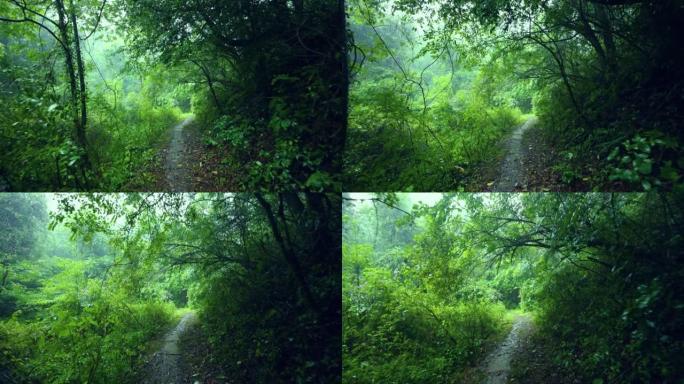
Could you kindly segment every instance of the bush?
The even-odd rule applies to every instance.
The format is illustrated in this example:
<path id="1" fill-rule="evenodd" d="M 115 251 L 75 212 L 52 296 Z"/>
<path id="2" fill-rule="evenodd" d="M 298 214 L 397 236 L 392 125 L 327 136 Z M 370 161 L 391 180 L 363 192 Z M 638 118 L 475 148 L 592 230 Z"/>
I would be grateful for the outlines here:
<path id="1" fill-rule="evenodd" d="M 25 383 L 41 382 L 57 384 L 79 382 L 104 383 L 117 382 L 121 383 L 134 382 L 136 369 L 143 363 L 143 359 L 148 353 L 147 344 L 161 334 L 172 322 L 175 307 L 165 303 L 127 303 L 128 299 L 120 294 L 101 291 L 99 282 L 90 280 L 80 294 L 74 291 L 68 291 L 57 299 L 36 319 L 19 320 L 20 311 L 13 317 L 0 323 L 0 353 L 3 357 L 0 367 L 0 378 L 12 378 L 8 382 Z"/>
<path id="2" fill-rule="evenodd" d="M 391 82 L 380 81 L 361 84 L 352 89 L 350 103 L 353 107 L 350 111 L 347 147 L 345 151 L 345 176 L 349 189 L 378 190 L 423 190 L 454 189 L 462 185 L 475 170 L 474 166 L 497 158 L 499 143 L 508 132 L 522 121 L 520 110 L 505 106 L 491 106 L 476 94 L 470 92 L 461 94 L 456 103 L 452 103 L 448 98 L 442 97 L 423 113 L 421 106 L 407 104 L 402 95 L 396 92 Z"/>
<path id="3" fill-rule="evenodd" d="M 465 302 L 446 305 L 431 304 L 427 298 L 405 292 L 400 288 L 377 281 L 377 285 L 366 293 L 373 294 L 371 304 L 366 300 L 357 300 L 354 306 L 346 297 L 359 295 L 345 294 L 344 312 L 343 371 L 344 381 L 351 383 L 399 383 L 452 382 L 468 367 L 477 363 L 485 349 L 485 344 L 500 335 L 504 328 L 504 305 L 481 301 Z"/>
<path id="4" fill-rule="evenodd" d="M 684 345 L 681 341 L 682 320 L 676 314 L 682 306 L 681 299 L 677 299 L 679 272 L 661 274 L 657 277 L 649 272 L 643 268 L 625 267 L 624 271 L 639 271 L 623 275 L 619 272 L 611 275 L 596 275 L 586 272 L 582 274 L 570 267 L 565 267 L 545 283 L 540 285 L 535 298 L 539 308 L 539 322 L 542 339 L 547 343 L 552 351 L 552 364 L 560 370 L 570 371 L 584 382 L 590 382 L 597 378 L 610 382 L 626 383 L 631 382 L 678 382 L 667 380 L 681 375 L 681 358 Z"/>

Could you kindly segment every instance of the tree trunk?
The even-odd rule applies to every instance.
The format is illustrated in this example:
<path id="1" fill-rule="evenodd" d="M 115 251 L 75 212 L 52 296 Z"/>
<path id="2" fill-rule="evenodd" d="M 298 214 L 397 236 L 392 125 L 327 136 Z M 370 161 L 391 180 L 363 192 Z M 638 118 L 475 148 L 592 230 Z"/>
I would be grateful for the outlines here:
<path id="1" fill-rule="evenodd" d="M 87 90 L 85 80 L 85 71 L 82 56 L 80 42 L 80 36 L 78 31 L 78 27 L 76 15 L 76 11 L 73 0 L 70 0 L 70 12 L 73 34 L 73 41 L 75 52 L 79 83 L 80 109 L 80 123 L 77 132 L 77 137 L 79 145 L 83 148 L 84 151 L 82 159 L 84 168 L 90 170 L 91 166 L 88 150 L 89 149 L 86 136 L 87 118 Z M 84 172 L 84 177 L 86 177 Z"/>
<path id="2" fill-rule="evenodd" d="M 85 81 L 85 73 L 80 44 L 80 36 L 78 31 L 78 27 L 75 8 L 72 0 L 70 0 L 70 13 L 73 32 L 73 45 L 74 43 L 76 62 L 78 71 L 80 104 L 80 127 L 81 129 L 78 134 L 80 140 L 84 143 L 86 143 L 85 130 L 87 123 L 87 91 Z"/>
<path id="3" fill-rule="evenodd" d="M 594 49 L 601 64 L 604 70 L 608 68 L 608 63 L 605 51 L 591 25 L 587 16 L 588 9 L 583 2 L 579 0 L 577 10 L 580 23 L 573 29 L 579 34 L 585 38 Z"/>
<path id="4" fill-rule="evenodd" d="M 80 167 L 83 179 L 87 186 L 87 179 L 86 172 L 90 167 L 86 141 L 85 136 L 85 95 L 81 95 L 81 105 L 79 108 L 79 87 L 77 83 L 76 73 L 72 49 L 71 39 L 69 35 L 67 16 L 63 0 L 55 0 L 55 4 L 58 17 L 58 27 L 60 36 L 63 43 L 62 46 L 64 52 L 66 71 L 69 79 L 70 93 L 70 102 L 72 109 L 72 115 L 74 126 L 74 135 L 77 144 L 83 152 Z M 82 79 L 80 83 L 81 89 L 84 89 L 85 83 L 82 70 L 83 66 L 80 54 L 80 45 L 77 41 L 79 63 L 78 64 L 80 75 Z M 77 27 L 74 22 L 74 40 L 78 41 Z M 75 13 L 72 6 L 72 22 L 75 21 Z"/>
<path id="5" fill-rule="evenodd" d="M 533 41 L 538 44 L 550 53 L 557 65 L 559 70 L 559 74 L 564 85 L 572 102 L 573 106 L 580 117 L 584 121 L 584 115 L 580 106 L 576 98 L 572 87 L 569 81 L 568 74 L 567 76 L 565 65 L 562 54 L 559 48 L 558 52 L 554 51 L 548 44 L 541 39 L 536 38 L 532 35 L 527 36 Z"/>
<path id="6" fill-rule="evenodd" d="M 76 133 L 80 131 L 80 121 L 78 99 L 78 93 L 76 75 L 74 67 L 73 58 L 67 24 L 65 8 L 62 0 L 55 0 L 56 9 L 59 17 L 58 27 L 60 36 L 63 42 L 63 48 L 65 59 L 66 70 L 69 81 L 71 99 L 70 101 L 72 109 L 72 116 Z"/>
<path id="7" fill-rule="evenodd" d="M 197 61 L 191 60 L 191 62 L 198 66 L 202 72 L 207 81 L 210 92 L 212 96 L 214 102 L 219 112 L 223 115 L 225 113 L 218 97 L 215 91 L 213 79 L 212 80 L 211 75 L 206 66 Z"/>
<path id="8" fill-rule="evenodd" d="M 283 256 L 289 265 L 296 278 L 299 285 L 302 290 L 304 297 L 310 308 L 314 310 L 317 314 L 321 315 L 321 308 L 314 297 L 302 267 L 297 256 L 286 240 L 281 232 L 280 226 L 276 218 L 271 205 L 261 194 L 257 193 L 255 196 L 263 210 L 269 223 L 273 236 L 280 248 Z M 283 226 L 288 225 L 284 221 Z"/>
<path id="9" fill-rule="evenodd" d="M 604 6 L 599 5 L 595 6 L 598 18 L 601 24 L 602 32 L 601 32 L 606 50 L 607 61 L 611 71 L 615 71 L 617 64 L 617 51 L 613 34 L 613 26 L 610 17 L 609 10 Z"/>
<path id="10" fill-rule="evenodd" d="M 7 281 L 9 272 L 9 266 L 5 265 L 2 279 L 0 287 L 0 289 L 4 289 L 6 286 Z"/>

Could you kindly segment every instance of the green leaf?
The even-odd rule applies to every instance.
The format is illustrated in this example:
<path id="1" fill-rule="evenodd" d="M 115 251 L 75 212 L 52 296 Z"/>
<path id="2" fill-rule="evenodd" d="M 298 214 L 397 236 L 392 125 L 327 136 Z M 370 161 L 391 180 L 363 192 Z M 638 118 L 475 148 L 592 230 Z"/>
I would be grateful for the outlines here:
<path id="1" fill-rule="evenodd" d="M 318 190 L 319 191 L 325 189 L 325 187 L 331 183 L 331 179 L 329 174 L 319 171 L 317 171 L 310 175 L 305 184 L 307 188 L 308 187 L 314 190 Z"/>
<path id="2" fill-rule="evenodd" d="M 648 159 L 640 161 L 636 164 L 636 170 L 640 173 L 646 175 L 651 174 L 652 170 L 652 160 Z"/>
<path id="3" fill-rule="evenodd" d="M 661 169 L 660 175 L 662 179 L 669 181 L 676 181 L 680 176 L 675 168 L 670 165 L 667 165 Z"/>

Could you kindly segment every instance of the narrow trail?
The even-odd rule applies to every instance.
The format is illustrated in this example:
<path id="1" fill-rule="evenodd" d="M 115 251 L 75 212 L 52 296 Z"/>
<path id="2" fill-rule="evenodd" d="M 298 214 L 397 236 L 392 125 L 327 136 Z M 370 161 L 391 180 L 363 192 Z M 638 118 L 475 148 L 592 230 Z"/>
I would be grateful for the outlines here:
<path id="1" fill-rule="evenodd" d="M 525 156 L 525 152 L 521 145 L 524 133 L 536 123 L 537 119 L 533 117 L 528 120 L 517 128 L 506 142 L 505 147 L 507 154 L 501 165 L 499 177 L 495 182 L 491 191 L 500 192 L 510 192 L 522 188 L 526 183 L 526 174 L 523 165 L 523 160 Z"/>
<path id="2" fill-rule="evenodd" d="M 510 370 L 510 365 L 513 354 L 519 350 L 522 341 L 530 334 L 533 325 L 531 317 L 524 315 L 519 315 L 515 320 L 511 331 L 507 337 L 485 360 L 483 366 L 483 370 L 486 376 L 484 384 L 506 384 Z"/>
<path id="3" fill-rule="evenodd" d="M 184 382 L 185 373 L 183 367 L 184 361 L 179 345 L 179 340 L 181 336 L 196 320 L 196 315 L 193 313 L 187 313 L 181 319 L 177 326 L 164 337 L 163 345 L 160 350 L 153 355 L 148 365 L 148 370 L 144 384 L 180 384 Z"/>
<path id="4" fill-rule="evenodd" d="M 164 166 L 165 172 L 165 177 L 170 191 L 175 192 L 186 192 L 190 190 L 192 186 L 192 180 L 191 163 L 188 157 L 185 128 L 193 121 L 194 117 L 190 116 L 172 128 L 172 138 L 168 150 Z"/>

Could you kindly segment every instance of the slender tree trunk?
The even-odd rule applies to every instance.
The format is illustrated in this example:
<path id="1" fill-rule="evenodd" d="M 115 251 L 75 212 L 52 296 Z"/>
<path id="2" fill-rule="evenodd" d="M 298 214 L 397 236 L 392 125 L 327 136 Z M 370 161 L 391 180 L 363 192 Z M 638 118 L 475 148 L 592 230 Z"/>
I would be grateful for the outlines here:
<path id="1" fill-rule="evenodd" d="M 75 11 L 72 5 L 72 10 L 71 15 L 74 26 L 73 30 L 74 34 L 73 38 L 76 42 L 76 46 L 78 50 L 78 60 L 80 87 L 77 83 L 77 76 L 75 67 L 71 41 L 68 28 L 67 14 L 63 0 L 55 0 L 55 4 L 58 16 L 58 27 L 64 53 L 66 70 L 69 81 L 73 123 L 74 121 L 74 134 L 76 142 L 83 152 L 80 166 L 82 177 L 87 186 L 87 178 L 86 171 L 90 169 L 90 164 L 86 139 L 85 136 L 85 123 L 87 122 L 85 108 L 85 92 L 80 92 L 84 89 L 85 84 L 82 59 L 80 53 L 80 44 L 78 44 L 78 30 L 75 21 Z M 81 104 L 79 107 L 79 94 Z"/>
<path id="2" fill-rule="evenodd" d="M 303 292 L 304 298 L 309 305 L 317 314 L 321 315 L 321 308 L 314 297 L 302 267 L 297 256 L 283 236 L 277 219 L 271 205 L 261 194 L 257 193 L 255 196 L 265 213 L 275 239 L 281 250 L 283 256 L 288 263 L 293 272 L 298 283 Z M 283 226 L 288 225 L 284 221 Z"/>
<path id="3" fill-rule="evenodd" d="M 80 121 L 78 102 L 78 92 L 76 76 L 74 66 L 68 29 L 65 8 L 62 0 L 55 0 L 55 4 L 59 19 L 58 26 L 60 36 L 63 42 L 62 46 L 64 51 L 66 69 L 69 80 L 70 92 L 71 98 L 70 102 L 72 107 L 72 116 L 76 133 L 80 131 Z"/>
<path id="4" fill-rule="evenodd" d="M 595 5 L 596 11 L 601 24 L 602 32 L 601 32 L 606 50 L 606 55 L 608 64 L 611 71 L 615 71 L 615 67 L 617 66 L 617 51 L 613 34 L 613 28 L 608 9 L 604 6 L 600 5 Z"/>
<path id="5" fill-rule="evenodd" d="M 594 49 L 601 64 L 604 70 L 608 68 L 608 62 L 606 53 L 588 19 L 587 14 L 589 11 L 586 4 L 582 1 L 579 1 L 577 10 L 580 23 L 573 29 L 586 39 Z"/>
<path id="6" fill-rule="evenodd" d="M 572 87 L 569 80 L 568 76 L 566 72 L 565 63 L 562 54 L 560 50 L 557 52 L 541 39 L 538 39 L 530 35 L 529 38 L 541 46 L 550 53 L 552 57 L 556 63 L 558 67 L 560 76 L 563 83 L 567 91 L 573 105 L 573 106 L 580 117 L 584 120 L 584 116 L 581 108 L 576 98 Z"/>
<path id="7" fill-rule="evenodd" d="M 5 265 L 4 268 L 3 275 L 0 287 L 0 289 L 4 289 L 6 286 L 7 281 L 9 273 L 9 266 Z"/>
<path id="8" fill-rule="evenodd" d="M 202 72 L 207 81 L 210 92 L 212 96 L 214 102 L 219 112 L 223 115 L 224 111 L 219 99 L 215 91 L 213 80 L 208 70 L 204 65 L 197 61 L 191 60 L 191 62 L 198 66 Z"/>
<path id="9" fill-rule="evenodd" d="M 75 51 L 76 62 L 78 71 L 80 103 L 80 126 L 79 139 L 84 143 L 86 143 L 85 131 L 87 124 L 87 90 L 85 82 L 85 73 L 80 44 L 80 36 L 79 34 L 75 8 L 73 0 L 70 0 L 70 13 L 73 32 L 73 40 Z"/>
<path id="10" fill-rule="evenodd" d="M 212 97 L 217 108 L 222 115 L 224 114 L 223 108 L 217 95 L 210 75 L 207 70 L 203 68 L 203 71 L 207 80 L 210 91 L 212 95 Z"/>
<path id="11" fill-rule="evenodd" d="M 82 56 L 78 26 L 76 15 L 76 9 L 73 0 L 70 0 L 70 12 L 73 34 L 73 41 L 78 72 L 80 104 L 80 123 L 77 132 L 77 136 L 79 144 L 83 149 L 84 151 L 82 159 L 84 167 L 82 169 L 84 172 L 84 168 L 91 171 L 92 166 L 88 152 L 89 148 L 86 135 L 87 119 L 87 90 L 85 80 L 85 71 Z M 86 178 L 85 171 L 82 177 Z"/>

